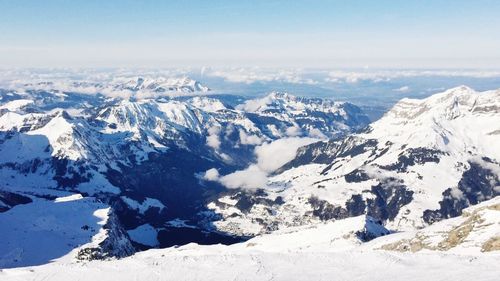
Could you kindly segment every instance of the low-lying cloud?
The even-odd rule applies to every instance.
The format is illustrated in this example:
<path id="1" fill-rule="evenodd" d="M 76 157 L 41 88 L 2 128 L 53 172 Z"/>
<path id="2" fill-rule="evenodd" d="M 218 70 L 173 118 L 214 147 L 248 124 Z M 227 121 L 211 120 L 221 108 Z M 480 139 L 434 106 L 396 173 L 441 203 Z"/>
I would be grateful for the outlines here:
<path id="1" fill-rule="evenodd" d="M 239 188 L 253 190 L 266 187 L 268 175 L 272 172 L 278 169 L 293 159 L 296 155 L 298 148 L 311 143 L 318 141 L 318 139 L 310 138 L 302 138 L 295 137 L 291 138 L 284 138 L 269 143 L 265 143 L 255 148 L 254 152 L 257 158 L 256 162 L 245 169 L 237 171 L 221 177 L 216 169 L 210 169 L 205 172 L 204 179 L 206 180 L 219 182 L 228 188 L 233 189 Z"/>

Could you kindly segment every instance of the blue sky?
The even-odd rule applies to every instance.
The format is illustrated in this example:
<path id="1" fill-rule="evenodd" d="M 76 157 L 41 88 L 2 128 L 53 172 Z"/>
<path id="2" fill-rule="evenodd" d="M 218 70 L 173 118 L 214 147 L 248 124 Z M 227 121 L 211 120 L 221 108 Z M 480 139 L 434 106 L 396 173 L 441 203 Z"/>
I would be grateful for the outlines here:
<path id="1" fill-rule="evenodd" d="M 142 1 L 48 0 L 42 1 L 0 0 L 0 66 L 127 66 L 158 67 L 181 66 L 243 66 L 346 67 L 368 67 L 500 68 L 500 1 L 488 0 L 470 0 L 344 1 L 296 1 L 271 0 L 265 1 L 191 1 L 171 0 L 160 1 L 146 0 Z"/>

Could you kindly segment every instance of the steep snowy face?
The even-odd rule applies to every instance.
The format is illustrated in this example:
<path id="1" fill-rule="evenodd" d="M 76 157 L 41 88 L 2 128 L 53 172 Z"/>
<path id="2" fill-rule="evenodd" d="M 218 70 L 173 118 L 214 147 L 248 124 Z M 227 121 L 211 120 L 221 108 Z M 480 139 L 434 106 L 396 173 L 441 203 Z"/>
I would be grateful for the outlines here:
<path id="1" fill-rule="evenodd" d="M 197 108 L 193 107 L 186 103 L 175 101 L 157 102 L 149 99 L 136 101 L 123 100 L 114 105 L 106 106 L 97 113 L 96 120 L 105 122 L 106 128 L 102 131 L 108 134 L 119 133 L 130 133 L 130 140 L 139 141 L 143 140 L 147 143 L 159 147 L 165 147 L 169 141 L 177 141 L 179 145 L 186 142 L 186 134 L 191 133 L 201 135 L 204 130 L 204 125 L 215 121 L 209 115 Z"/>
<path id="2" fill-rule="evenodd" d="M 244 104 L 238 106 L 237 108 L 250 113 L 263 120 L 278 120 L 290 125 L 284 130 L 277 130 L 277 133 L 283 134 L 289 136 L 309 136 L 323 138 L 335 138 L 365 127 L 369 122 L 367 116 L 362 113 L 360 109 L 348 103 L 336 102 L 329 100 L 297 97 L 286 93 L 274 92 L 265 97 L 246 101 Z"/>
<path id="3" fill-rule="evenodd" d="M 296 158 L 281 168 L 262 190 L 254 194 L 241 192 L 224 196 L 208 206 L 225 218 L 216 223 L 220 229 L 236 233 L 259 233 L 294 225 L 304 224 L 320 220 L 338 219 L 365 214 L 385 222 L 386 228 L 400 230 L 418 228 L 442 219 L 457 216 L 466 207 L 494 197 L 500 194 L 500 147 L 496 144 L 500 143 L 500 90 L 477 93 L 468 87 L 458 87 L 422 100 L 404 99 L 381 119 L 362 132 L 341 139 L 315 143 L 299 149 Z"/>

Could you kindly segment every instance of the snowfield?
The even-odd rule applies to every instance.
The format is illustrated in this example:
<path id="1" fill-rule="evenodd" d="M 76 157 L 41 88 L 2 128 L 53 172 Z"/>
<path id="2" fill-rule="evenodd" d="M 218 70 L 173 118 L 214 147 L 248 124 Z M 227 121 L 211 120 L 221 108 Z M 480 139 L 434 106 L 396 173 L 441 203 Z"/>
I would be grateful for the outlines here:
<path id="1" fill-rule="evenodd" d="M 390 234 L 385 228 L 369 217 L 362 216 L 315 225 L 292 228 L 256 237 L 245 242 L 228 246 L 221 245 L 201 246 L 193 243 L 177 248 L 157 249 L 141 252 L 126 258 L 120 259 L 83 262 L 72 259 L 69 255 L 42 266 L 0 270 L 0 280 L 471 280 L 498 280 L 500 269 L 498 263 L 500 256 L 498 240 L 500 236 L 500 198 L 498 197 L 465 210 L 463 216 L 439 222 L 423 230 L 415 232 Z M 421 233 L 434 242 L 452 241 L 460 227 L 471 222 L 470 217 L 476 218 L 467 232 L 462 232 L 461 238 L 446 246 L 408 251 L 403 248 L 384 247 L 405 238 Z M 360 240 L 368 234 L 382 236 L 369 242 Z M 360 230 L 365 236 L 359 236 Z M 484 244 L 492 247 L 484 248 Z"/>
<path id="2" fill-rule="evenodd" d="M 111 280 L 282 280 L 437 280 L 484 280 L 497 280 L 500 273 L 498 266 L 499 255 L 465 256 L 446 254 L 415 254 L 401 253 L 352 251 L 340 253 L 314 252 L 310 253 L 292 252 L 288 253 L 233 250 L 230 246 L 189 246 L 180 249 L 150 250 L 122 260 L 105 262 L 93 262 L 81 264 L 56 263 L 40 267 L 2 270 L 0 274 L 1 280 Z"/>

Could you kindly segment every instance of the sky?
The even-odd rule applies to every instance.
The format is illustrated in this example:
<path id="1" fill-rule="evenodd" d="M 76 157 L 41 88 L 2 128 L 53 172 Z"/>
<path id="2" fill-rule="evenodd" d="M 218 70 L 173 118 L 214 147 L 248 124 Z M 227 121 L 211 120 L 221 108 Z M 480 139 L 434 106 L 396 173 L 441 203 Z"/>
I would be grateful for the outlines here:
<path id="1" fill-rule="evenodd" d="M 323 0 L 269 0 L 265 1 L 187 0 L 144 1 L 118 0 L 0 0 L 0 67 L 166 67 L 189 66 L 244 66 L 346 68 L 354 67 L 423 68 L 500 68 L 500 0 L 410 0 L 402 1 L 376 0 L 329 1 Z"/>

